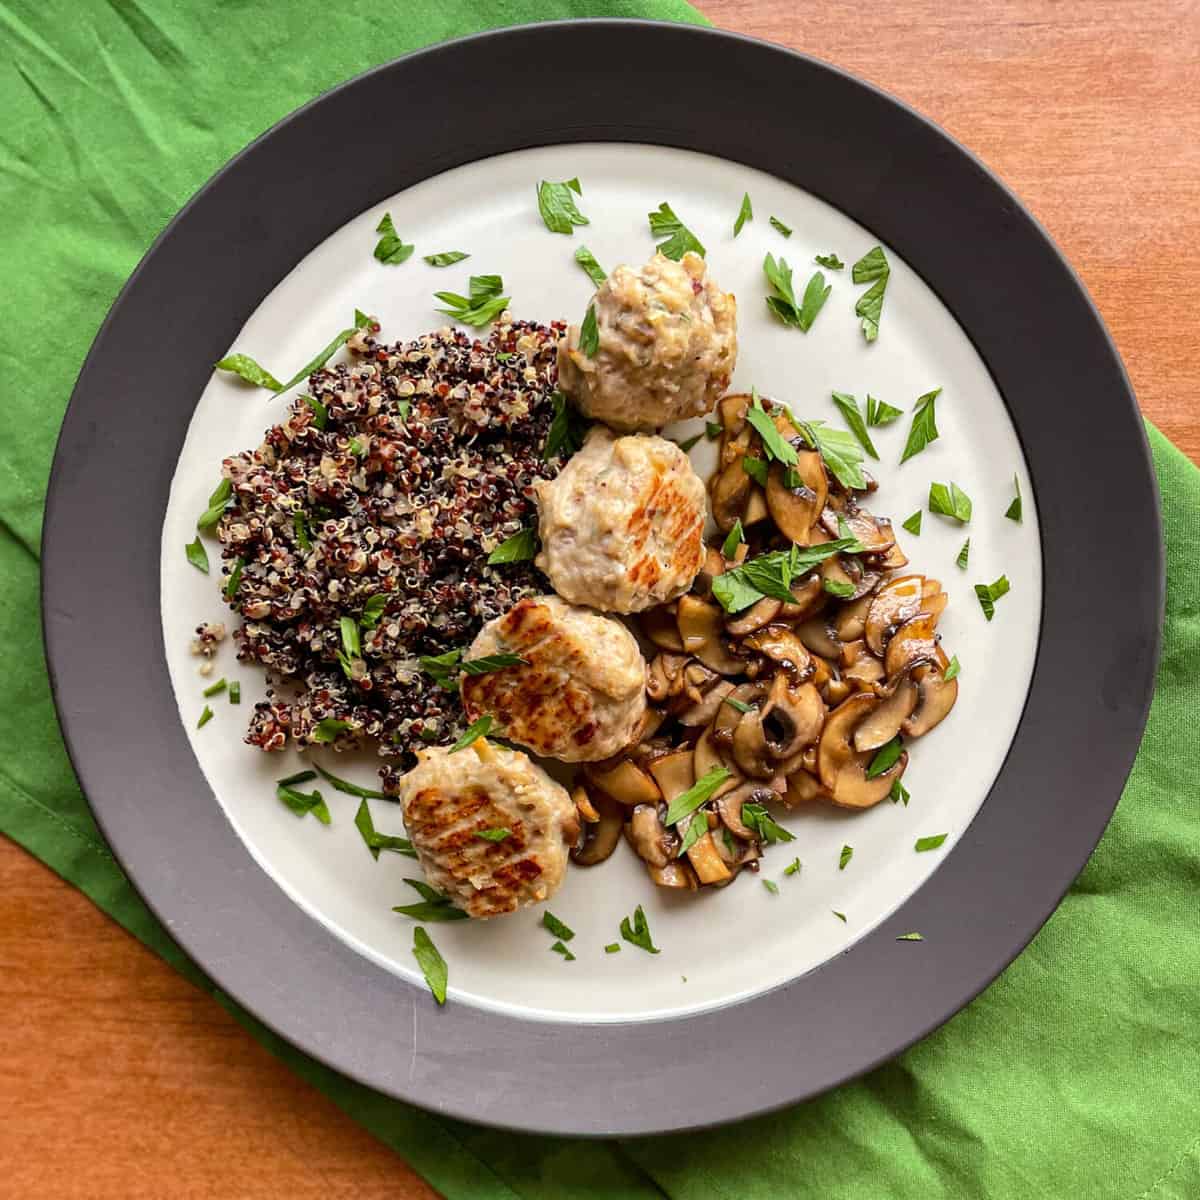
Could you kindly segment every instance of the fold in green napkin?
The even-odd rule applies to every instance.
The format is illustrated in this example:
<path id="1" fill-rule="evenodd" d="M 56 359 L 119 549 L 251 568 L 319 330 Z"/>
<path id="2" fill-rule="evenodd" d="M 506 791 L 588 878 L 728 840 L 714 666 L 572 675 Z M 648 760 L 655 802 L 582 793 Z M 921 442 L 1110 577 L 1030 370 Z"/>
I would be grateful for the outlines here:
<path id="1" fill-rule="evenodd" d="M 63 753 L 38 638 L 38 546 L 45 484 L 60 418 L 83 357 L 108 307 L 151 240 L 209 175 L 268 125 L 329 86 L 419 45 L 496 25 L 556 17 L 629 15 L 700 20 L 681 0 L 595 3 L 449 0 L 371 3 L 203 6 L 151 0 L 79 4 L 0 0 L 4 63 L 0 141 L 0 245 L 3 249 L 3 359 L 7 418 L 0 446 L 0 745 L 0 827 L 229 1009 L 264 1043 L 452 1197 L 782 1197 L 923 1200 L 945 1197 L 1162 1200 L 1200 1197 L 1200 946 L 1196 921 L 1200 812 L 1195 759 L 1200 694 L 1200 473 L 1152 429 L 1150 435 L 1164 500 L 1169 572 L 1165 651 L 1148 731 L 1121 805 L 1100 847 L 1053 920 L 1002 978 L 950 1023 L 896 1061 L 818 1101 L 715 1132 L 619 1144 L 515 1136 L 434 1118 L 351 1083 L 281 1042 L 213 988 L 140 903 L 102 842 Z"/>

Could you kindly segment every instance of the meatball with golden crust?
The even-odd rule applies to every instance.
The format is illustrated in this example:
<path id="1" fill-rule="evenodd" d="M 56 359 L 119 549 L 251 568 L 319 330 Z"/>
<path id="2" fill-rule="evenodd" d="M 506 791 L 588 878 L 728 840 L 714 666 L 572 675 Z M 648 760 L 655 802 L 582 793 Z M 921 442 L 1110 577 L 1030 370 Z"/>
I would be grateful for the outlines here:
<path id="1" fill-rule="evenodd" d="M 617 266 L 597 291 L 593 303 L 599 344 L 591 357 L 580 350 L 580 327 L 571 326 L 558 348 L 559 385 L 585 414 L 621 431 L 653 431 L 679 420 L 708 413 L 729 385 L 737 359 L 736 299 L 723 291 L 708 277 L 704 259 L 689 251 L 678 263 L 658 253 L 643 267 Z"/>
<path id="2" fill-rule="evenodd" d="M 465 660 L 512 653 L 523 660 L 522 664 L 479 675 L 464 674 L 460 687 L 465 708 L 471 722 L 488 713 L 495 719 L 497 735 L 523 744 L 539 755 L 569 761 L 596 761 L 610 756 L 634 740 L 645 712 L 645 664 L 634 636 L 619 622 L 589 609 L 573 606 L 553 594 L 524 599 L 502 616 L 487 623 L 471 645 Z"/>
<path id="3" fill-rule="evenodd" d="M 548 576 L 557 593 L 570 602 L 617 613 L 635 613 L 671 600 L 687 591 L 704 561 L 705 486 L 678 445 L 657 436 L 617 436 L 603 426 L 594 426 L 585 443 L 555 479 L 537 484 L 541 549 L 535 564 Z"/>
<path id="4" fill-rule="evenodd" d="M 567 791 L 523 753 L 481 739 L 455 754 L 441 747 L 418 752 L 418 764 L 399 781 L 406 829 L 428 882 L 471 917 L 483 918 L 505 914 L 550 898 L 563 882 L 570 848 L 578 835 L 578 817 Z M 495 841 L 478 835 L 486 830 L 508 830 L 507 836 Z"/>

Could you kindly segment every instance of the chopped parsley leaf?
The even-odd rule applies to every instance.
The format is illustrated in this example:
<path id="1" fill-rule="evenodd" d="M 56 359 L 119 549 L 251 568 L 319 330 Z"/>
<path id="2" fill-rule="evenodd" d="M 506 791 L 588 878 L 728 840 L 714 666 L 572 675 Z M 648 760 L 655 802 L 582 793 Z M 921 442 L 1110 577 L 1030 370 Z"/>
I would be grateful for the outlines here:
<path id="1" fill-rule="evenodd" d="M 532 527 L 526 527 L 504 540 L 488 555 L 487 564 L 494 565 L 533 560 L 537 551 L 537 533 Z"/>
<path id="2" fill-rule="evenodd" d="M 185 545 L 185 551 L 188 562 L 206 575 L 209 571 L 209 560 L 206 550 L 198 535 L 194 541 Z"/>
<path id="3" fill-rule="evenodd" d="M 764 844 L 780 843 L 795 840 L 795 835 L 777 823 L 763 805 L 753 802 L 747 802 L 742 804 L 741 815 L 742 822 L 755 833 Z"/>
<path id="4" fill-rule="evenodd" d="M 223 477 L 208 499 L 208 507 L 198 520 L 197 525 L 198 530 L 206 531 L 215 526 L 222 515 L 232 502 L 232 484 L 229 479 Z"/>
<path id="5" fill-rule="evenodd" d="M 431 266 L 441 268 L 447 267 L 469 258 L 470 254 L 455 250 L 424 256 L 423 261 Z"/>
<path id="6" fill-rule="evenodd" d="M 390 214 L 385 212 L 375 230 L 381 236 L 373 252 L 376 259 L 385 265 L 399 265 L 406 261 L 412 254 L 415 248 L 414 244 L 404 242 L 397 232 Z"/>
<path id="7" fill-rule="evenodd" d="M 324 718 L 315 725 L 312 731 L 311 740 L 318 744 L 332 744 L 339 734 L 350 729 L 351 725 L 347 721 L 335 718 Z"/>
<path id="8" fill-rule="evenodd" d="M 685 253 L 693 252 L 704 258 L 706 252 L 705 247 L 675 214 L 666 202 L 661 202 L 657 211 L 647 214 L 652 238 L 665 237 L 667 240 L 657 245 L 657 252 L 676 261 L 681 260 Z"/>
<path id="9" fill-rule="evenodd" d="M 512 836 L 512 830 L 506 827 L 492 827 L 483 830 L 475 831 L 473 836 L 479 839 L 494 843 L 501 842 Z"/>
<path id="10" fill-rule="evenodd" d="M 854 396 L 846 393 L 831 392 L 832 400 L 841 413 L 847 425 L 867 453 L 874 459 L 878 460 L 879 456 L 873 444 L 861 411 Z"/>
<path id="11" fill-rule="evenodd" d="M 419 926 L 414 929 L 412 953 L 421 968 L 428 987 L 436 1002 L 442 1006 L 446 1001 L 448 974 L 447 964 L 425 930 Z"/>
<path id="12" fill-rule="evenodd" d="M 896 938 L 897 941 L 924 941 L 923 936 L 918 932 L 914 931 L 901 935 Z"/>
<path id="13" fill-rule="evenodd" d="M 849 845 L 843 845 L 839 858 L 839 870 L 844 870 L 847 865 L 850 861 L 853 855 L 853 848 Z"/>
<path id="14" fill-rule="evenodd" d="M 902 414 L 902 410 L 884 402 L 880 401 L 868 394 L 866 400 L 867 425 L 872 426 L 882 426 L 892 423 Z"/>
<path id="15" fill-rule="evenodd" d="M 484 656 L 474 659 L 466 660 L 461 663 L 461 670 L 468 675 L 477 676 L 496 672 L 513 667 L 523 665 L 530 665 L 527 660 L 518 655 L 510 653 L 500 653 L 494 655 Z"/>
<path id="16" fill-rule="evenodd" d="M 943 675 L 944 680 L 948 682 L 954 679 L 959 675 L 961 668 L 957 655 L 954 655 L 944 670 Z"/>
<path id="17" fill-rule="evenodd" d="M 218 694 L 226 690 L 228 685 L 226 679 L 222 678 L 203 690 L 203 696 L 207 698 Z"/>
<path id="18" fill-rule="evenodd" d="M 717 576 L 712 583 L 713 595 L 727 612 L 737 613 L 767 595 L 791 604 L 796 600 L 790 590 L 793 581 L 832 555 L 849 550 L 856 544 L 854 539 L 841 539 L 806 547 L 794 545 L 789 550 L 773 552 L 755 557 Z"/>
<path id="19" fill-rule="evenodd" d="M 890 267 L 881 246 L 877 245 L 855 263 L 852 269 L 852 281 L 857 284 L 871 282 L 872 286 L 860 296 L 855 306 L 855 313 L 860 318 L 863 335 L 867 342 L 874 342 L 878 336 L 883 300 L 890 277 Z"/>
<path id="20" fill-rule="evenodd" d="M 580 327 L 579 350 L 589 358 L 594 358 L 599 348 L 599 333 L 594 303 L 590 304 Z"/>
<path id="21" fill-rule="evenodd" d="M 372 596 L 366 601 L 359 619 L 359 625 L 364 630 L 372 630 L 376 628 L 385 612 L 388 598 L 385 594 L 379 593 Z"/>
<path id="22" fill-rule="evenodd" d="M 604 283 L 607 277 L 606 273 L 587 246 L 580 245 L 574 253 L 574 260 L 584 271 L 597 287 Z"/>
<path id="23" fill-rule="evenodd" d="M 771 880 L 767 879 L 763 879 L 762 882 L 764 887 L 771 893 L 775 895 L 779 895 L 779 889 L 778 884 Z"/>
<path id="24" fill-rule="evenodd" d="M 705 434 L 699 433 L 683 441 L 676 443 L 684 453 L 689 452 L 701 439 Z"/>
<path id="25" fill-rule="evenodd" d="M 933 850 L 939 848 L 945 841 L 948 835 L 945 833 L 942 834 L 922 837 L 917 839 L 915 843 L 915 851 L 922 852 Z"/>
<path id="26" fill-rule="evenodd" d="M 923 510 L 918 510 L 902 523 L 902 528 L 914 535 L 919 536 L 921 532 L 923 514 Z"/>
<path id="27" fill-rule="evenodd" d="M 817 254 L 814 260 L 816 264 L 831 270 L 843 270 L 846 264 L 838 257 L 836 253 L 831 252 L 827 255 Z"/>
<path id="28" fill-rule="evenodd" d="M 968 567 L 970 550 L 970 538 L 966 538 L 956 558 L 956 564 L 959 568 L 964 570 Z"/>
<path id="29" fill-rule="evenodd" d="M 752 402 L 745 415 L 748 422 L 759 436 L 769 457 L 774 460 L 789 465 L 795 465 L 799 460 L 795 449 L 778 430 L 772 417 L 765 411 L 756 390 L 752 390 Z"/>
<path id="30" fill-rule="evenodd" d="M 328 771 L 317 763 L 313 763 L 314 770 L 338 792 L 360 798 L 387 800 L 396 802 L 397 798 L 376 789 L 365 788 L 337 776 Z"/>
<path id="31" fill-rule="evenodd" d="M 539 212 L 548 231 L 572 236 L 574 227 L 590 224 L 589 220 L 580 212 L 575 202 L 575 195 L 583 195 L 578 177 L 563 182 L 540 181 L 537 187 L 537 200 Z"/>
<path id="32" fill-rule="evenodd" d="M 746 456 L 742 458 L 742 468 L 748 476 L 761 486 L 765 487 L 767 483 L 769 468 L 767 463 L 761 459 Z"/>
<path id="33" fill-rule="evenodd" d="M 770 225 L 784 237 L 789 239 L 792 234 L 793 230 L 772 214 L 769 218 Z"/>
<path id="34" fill-rule="evenodd" d="M 751 201 L 748 192 L 745 192 L 742 199 L 741 204 L 733 229 L 735 238 L 739 235 L 746 222 L 753 219 L 753 213 Z"/>
<path id="35" fill-rule="evenodd" d="M 899 759 L 903 750 L 903 745 L 898 735 L 880 747 L 869 764 L 866 774 L 866 779 L 873 779 L 883 774 L 893 766 Z"/>
<path id="36" fill-rule="evenodd" d="M 213 717 L 213 712 L 209 706 L 205 705 L 202 713 L 197 723 L 197 729 L 203 728 Z"/>
<path id="37" fill-rule="evenodd" d="M 234 680 L 229 684 L 228 695 L 230 704 L 240 704 L 241 700 L 241 690 L 240 681 Z"/>
<path id="38" fill-rule="evenodd" d="M 227 601 L 232 601 L 236 596 L 241 580 L 245 564 L 245 560 L 239 557 L 235 562 L 224 587 L 224 596 Z"/>
<path id="39" fill-rule="evenodd" d="M 743 527 L 740 518 L 737 518 L 725 539 L 722 545 L 722 556 L 727 560 L 733 560 L 738 547 L 745 540 Z"/>
<path id="40" fill-rule="evenodd" d="M 382 850 L 391 850 L 413 858 L 417 856 L 409 839 L 403 837 L 381 834 L 376 831 L 366 798 L 363 798 L 357 811 L 354 823 L 373 858 L 377 861 Z"/>
<path id="41" fill-rule="evenodd" d="M 851 583 L 835 579 L 825 578 L 822 582 L 823 590 L 828 594 L 843 599 L 853 597 L 856 587 Z"/>
<path id="42" fill-rule="evenodd" d="M 486 326 L 496 319 L 509 305 L 510 297 L 501 295 L 503 285 L 502 276 L 492 274 L 469 277 L 469 295 L 465 297 L 459 294 L 450 292 L 436 292 L 434 296 L 449 307 L 437 310 L 464 324 L 476 327 Z"/>
<path id="43" fill-rule="evenodd" d="M 640 903 L 635 910 L 632 920 L 628 917 L 623 918 L 620 925 L 620 933 L 624 940 L 652 954 L 657 954 L 661 951 L 654 946 L 648 924 L 642 907 Z"/>
<path id="44" fill-rule="evenodd" d="M 682 857 L 709 831 L 709 827 L 706 813 L 701 809 L 697 809 L 692 815 L 683 832 L 683 836 L 676 857 Z"/>
<path id="45" fill-rule="evenodd" d="M 935 482 L 930 485 L 928 505 L 931 512 L 951 517 L 963 525 L 971 519 L 972 503 L 969 497 L 952 482 L 948 485 Z"/>
<path id="46" fill-rule="evenodd" d="M 283 389 L 283 385 L 268 371 L 248 355 L 236 353 L 225 357 L 214 364 L 216 369 L 234 373 L 247 382 L 277 393 Z"/>
<path id="47" fill-rule="evenodd" d="M 1019 479 L 1015 474 L 1014 477 L 1015 498 L 1010 504 L 1005 513 L 1005 517 L 1018 523 L 1022 523 L 1022 509 L 1023 507 Z"/>
<path id="48" fill-rule="evenodd" d="M 987 620 L 991 621 L 994 615 L 995 602 L 1010 591 L 1010 583 L 1003 574 L 997 580 L 990 584 L 977 584 L 974 589 L 979 600 L 982 609 Z"/>
<path id="49" fill-rule="evenodd" d="M 907 806 L 911 795 L 902 783 L 901 779 L 897 778 L 893 783 L 889 793 L 889 797 L 893 803 L 897 803 L 902 802 L 904 806 Z"/>
<path id="50" fill-rule="evenodd" d="M 845 914 L 837 910 L 831 910 L 833 915 L 844 923 L 846 923 L 847 918 L 846 918 Z"/>
<path id="51" fill-rule="evenodd" d="M 863 452 L 855 437 L 847 431 L 828 427 L 819 419 L 799 423 L 799 429 L 810 445 L 820 453 L 828 468 L 845 488 L 853 490 L 862 490 L 866 488 L 866 479 L 862 470 Z"/>
<path id="52" fill-rule="evenodd" d="M 907 441 L 900 461 L 903 463 L 924 449 L 939 436 L 936 424 L 935 402 L 942 389 L 939 387 L 919 397 L 914 406 L 912 421 Z"/>
<path id="53" fill-rule="evenodd" d="M 454 649 L 437 656 L 422 656 L 419 660 L 422 670 L 429 675 L 445 690 L 455 690 L 461 669 L 460 664 L 463 652 L 461 649 Z"/>
<path id="54" fill-rule="evenodd" d="M 669 805 L 664 821 L 667 826 L 674 825 L 703 805 L 730 776 L 729 770 L 721 765 L 712 768 L 689 788 L 674 798 Z"/>
<path id="55" fill-rule="evenodd" d="M 320 792 L 316 790 L 310 793 L 300 792 L 286 780 L 278 782 L 276 786 L 276 798 L 298 816 L 302 817 L 310 813 L 324 825 L 331 825 L 331 814 Z"/>
<path id="56" fill-rule="evenodd" d="M 616 942 L 605 945 L 604 951 L 607 954 L 619 953 L 621 948 L 619 943 Z"/>
<path id="57" fill-rule="evenodd" d="M 463 734 L 450 749 L 448 753 L 453 754 L 467 748 L 481 738 L 485 737 L 491 730 L 493 722 L 492 714 L 485 714 L 469 726 Z"/>
<path id="58" fill-rule="evenodd" d="M 789 876 L 797 874 L 801 869 L 801 863 L 798 857 L 784 868 L 784 875 Z"/>
<path id="59" fill-rule="evenodd" d="M 754 706 L 743 702 L 735 697 L 730 696 L 725 698 L 724 702 L 740 713 L 748 713 L 754 710 Z"/>
<path id="60" fill-rule="evenodd" d="M 541 924 L 554 936 L 564 941 L 571 941 L 576 934 L 570 928 L 548 911 L 543 911 Z"/>
<path id="61" fill-rule="evenodd" d="M 565 961 L 575 961 L 576 957 L 564 944 L 562 941 L 555 941 L 550 948 L 554 952 L 558 953 L 564 957 Z"/>
<path id="62" fill-rule="evenodd" d="M 547 461 L 556 456 L 569 457 L 581 448 L 590 426 L 586 419 L 575 410 L 561 391 L 555 391 L 552 397 L 554 413 L 543 451 L 543 459 Z"/>

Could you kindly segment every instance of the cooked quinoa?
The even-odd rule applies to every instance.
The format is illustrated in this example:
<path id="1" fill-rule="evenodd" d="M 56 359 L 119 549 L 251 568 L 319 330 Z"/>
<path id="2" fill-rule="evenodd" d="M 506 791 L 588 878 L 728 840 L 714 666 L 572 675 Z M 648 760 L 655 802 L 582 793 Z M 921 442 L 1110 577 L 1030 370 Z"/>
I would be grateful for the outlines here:
<path id="1" fill-rule="evenodd" d="M 313 373 L 306 395 L 296 396 L 286 420 L 268 430 L 261 447 L 226 458 L 222 469 L 234 493 L 216 528 L 224 557 L 223 589 L 242 564 L 231 606 L 243 620 L 234 633 L 240 661 L 264 665 L 271 685 L 267 700 L 256 704 L 245 740 L 267 751 L 322 741 L 343 749 L 373 741 L 386 762 L 380 772 L 389 793 L 419 746 L 455 739 L 464 725 L 458 693 L 444 689 L 420 669 L 419 658 L 465 647 L 486 622 L 548 585 L 529 561 L 489 566 L 485 559 L 500 542 L 537 521 L 533 485 L 558 473 L 562 458 L 542 459 L 554 408 L 555 346 L 564 328 L 504 319 L 481 341 L 447 328 L 405 344 L 386 345 L 376 340 L 378 324 L 363 329 L 348 343 L 353 361 Z M 341 618 L 360 620 L 373 597 L 379 620 L 360 629 L 361 656 L 344 654 Z"/>

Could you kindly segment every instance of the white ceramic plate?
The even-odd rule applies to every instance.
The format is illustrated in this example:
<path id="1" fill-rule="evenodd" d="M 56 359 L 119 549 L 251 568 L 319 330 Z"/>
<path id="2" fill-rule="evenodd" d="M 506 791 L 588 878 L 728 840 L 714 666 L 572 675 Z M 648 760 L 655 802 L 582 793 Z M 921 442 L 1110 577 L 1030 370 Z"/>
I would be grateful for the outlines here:
<path id="1" fill-rule="evenodd" d="M 951 601 L 940 623 L 945 646 L 962 664 L 959 704 L 940 728 L 913 745 L 905 781 L 913 800 L 854 814 L 821 807 L 779 817 L 797 840 L 768 848 L 759 878 L 747 873 L 728 888 L 681 896 L 655 888 L 627 846 L 597 869 L 572 869 L 548 908 L 575 930 L 572 964 L 553 954 L 537 908 L 494 921 L 437 925 L 431 932 L 450 966 L 450 999 L 530 1016 L 581 1022 L 665 1018 L 724 1005 L 793 979 L 841 952 L 894 911 L 934 871 L 975 815 L 1003 762 L 1026 698 L 1038 639 L 1042 569 L 1037 511 L 1018 439 L 993 380 L 955 319 L 914 271 L 885 246 L 892 269 L 877 343 L 865 344 L 852 308 L 864 288 L 851 283 L 849 266 L 879 240 L 828 204 L 767 174 L 698 153 L 632 144 L 582 144 L 505 154 L 435 176 L 360 214 L 296 265 L 252 315 L 232 345 L 286 379 L 361 308 L 379 317 L 386 340 L 408 339 L 442 324 L 433 291 L 463 290 L 471 273 L 501 273 L 517 317 L 580 320 L 593 287 L 571 257 L 585 243 L 605 267 L 642 261 L 654 251 L 646 214 L 665 200 L 704 243 L 712 276 L 739 300 L 739 362 L 733 385 L 788 403 L 799 415 L 841 425 L 830 391 L 875 396 L 906 411 L 893 425 L 871 431 L 882 460 L 865 464 L 881 483 L 871 508 L 900 522 L 926 505 L 930 481 L 956 482 L 975 502 L 968 527 L 925 511 L 921 537 L 900 533 L 913 570 L 941 579 Z M 201 678 L 187 646 L 197 623 L 231 619 L 215 580 L 191 569 L 182 556 L 226 455 L 258 444 L 287 401 L 216 374 L 200 398 L 177 466 L 162 530 L 162 622 L 172 684 L 200 766 L 236 830 L 262 868 L 304 909 L 364 955 L 405 977 L 420 981 L 411 956 L 411 923 L 390 910 L 417 898 L 401 880 L 419 874 L 414 860 L 386 853 L 373 863 L 352 821 L 358 801 L 322 787 L 335 818 L 331 827 L 296 817 L 274 799 L 274 780 L 301 767 L 298 755 L 266 756 L 241 741 L 251 708 L 265 689 L 262 671 L 236 663 L 232 640 L 225 642 L 211 679 Z M 781 326 L 766 310 L 762 259 L 768 251 L 792 264 L 798 295 L 819 253 L 837 252 L 848 268 L 825 274 L 834 291 L 809 334 Z M 535 184 L 576 176 L 584 186 L 579 206 L 592 222 L 570 238 L 547 232 L 537 212 Z M 898 465 L 915 399 L 938 386 L 938 440 L 902 467 Z M 385 210 L 417 252 L 401 267 L 382 266 L 372 256 L 376 224 Z M 622 919 L 641 903 L 661 953 L 655 957 L 623 942 L 621 954 L 604 954 Z M 242 682 L 242 706 L 215 697 L 215 720 L 197 732 L 204 685 L 222 675 Z M 324 754 L 319 761 L 367 786 L 375 784 L 372 759 Z M 972 586 L 1004 574 L 1013 586 L 986 622 Z M 372 800 L 375 823 L 382 832 L 402 832 L 399 806 Z M 419 256 L 454 248 L 473 257 L 449 269 L 430 268 Z M 756 214 L 735 240 L 731 228 L 745 190 Z M 1024 495 L 1024 523 L 1006 520 L 1016 475 Z M 703 439 L 691 456 L 706 477 L 716 454 Z M 918 836 L 949 834 L 937 852 L 915 853 Z M 954 564 L 965 537 L 972 538 L 969 569 Z M 666 432 L 681 439 L 703 428 L 693 421 Z M 767 223 L 772 214 L 794 229 L 787 240 Z M 848 866 L 838 869 L 842 845 L 854 847 Z M 787 877 L 782 869 L 798 856 L 803 869 Z M 759 879 L 776 881 L 780 894 L 770 894 Z"/>

